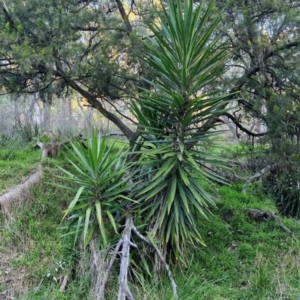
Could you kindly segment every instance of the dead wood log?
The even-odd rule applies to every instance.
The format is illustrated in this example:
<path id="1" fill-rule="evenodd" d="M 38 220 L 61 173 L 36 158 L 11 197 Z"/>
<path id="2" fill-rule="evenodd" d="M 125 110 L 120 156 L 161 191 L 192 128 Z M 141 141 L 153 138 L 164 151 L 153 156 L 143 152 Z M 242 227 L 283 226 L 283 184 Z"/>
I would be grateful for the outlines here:
<path id="1" fill-rule="evenodd" d="M 44 159 L 48 157 L 57 157 L 60 152 L 61 146 L 65 143 L 58 143 L 54 142 L 46 143 L 42 143 L 38 138 L 37 141 L 35 145 L 32 147 L 37 147 L 41 149 L 42 151 L 42 153 L 41 158 Z"/>
<path id="2" fill-rule="evenodd" d="M 284 231 L 288 232 L 288 233 L 293 235 L 292 231 L 285 226 L 279 217 L 275 215 L 276 214 L 272 212 L 270 213 L 273 219 L 278 221 L 280 226 Z"/>
<path id="3" fill-rule="evenodd" d="M 267 221 L 272 219 L 272 217 L 270 213 L 268 212 L 263 211 L 256 209 L 248 209 L 249 216 L 255 220 L 258 221 Z"/>
<path id="4" fill-rule="evenodd" d="M 31 147 L 34 148 L 39 148 L 43 151 L 42 152 L 41 158 L 44 159 L 50 157 L 52 158 L 58 156 L 62 147 L 70 143 L 75 140 L 79 141 L 82 143 L 83 147 L 87 149 L 87 147 L 81 137 L 80 135 L 79 138 L 76 138 L 68 140 L 64 142 L 56 142 L 42 143 L 38 138 L 34 138 L 37 140 L 36 144 Z"/>
<path id="5" fill-rule="evenodd" d="M 65 275 L 64 277 L 61 285 L 59 291 L 63 293 L 64 292 L 65 292 L 67 286 L 68 280 L 68 275 Z"/>
<path id="6" fill-rule="evenodd" d="M 99 136 L 104 137 L 119 136 L 125 136 L 123 132 L 116 131 L 112 131 L 107 133 Z"/>
<path id="7" fill-rule="evenodd" d="M 271 166 L 272 165 L 269 165 L 267 166 L 254 175 L 248 178 L 247 181 L 249 183 L 250 183 L 255 180 L 261 178 L 262 176 L 270 171 L 272 167 L 276 166 L 275 165 Z"/>
<path id="8" fill-rule="evenodd" d="M 133 223 L 131 214 L 126 215 L 125 229 L 122 236 L 123 246 L 122 244 L 121 259 L 120 265 L 119 280 L 119 285 L 118 300 L 126 300 L 126 298 L 130 300 L 134 299 L 132 294 L 128 285 L 128 270 L 130 262 L 130 246 L 131 234 Z"/>
<path id="9" fill-rule="evenodd" d="M 245 178 L 243 178 L 239 176 L 236 174 L 234 174 L 236 178 L 237 178 L 247 181 L 249 183 L 250 183 L 255 180 L 261 178 L 262 176 L 270 171 L 272 167 L 276 166 L 275 165 L 271 166 L 272 165 L 269 165 L 265 167 L 255 174 L 249 177 Z"/>
<path id="10" fill-rule="evenodd" d="M 149 239 L 141 234 L 135 226 L 133 224 L 133 230 L 136 235 L 143 241 L 154 248 L 159 258 L 163 264 L 166 270 L 168 276 L 171 283 L 172 288 L 173 292 L 174 299 L 178 299 L 177 290 L 177 286 L 172 274 L 171 270 L 165 259 L 163 255 L 159 249 L 153 245 Z"/>
<path id="11" fill-rule="evenodd" d="M 262 177 L 262 176 L 270 172 L 273 167 L 277 165 L 276 164 L 274 165 L 269 165 L 265 167 L 255 174 L 247 178 L 243 178 L 235 174 L 233 175 L 237 178 L 244 180 L 249 186 L 254 180 L 261 179 Z M 246 194 L 246 186 L 245 186 L 242 192 L 244 194 Z"/>

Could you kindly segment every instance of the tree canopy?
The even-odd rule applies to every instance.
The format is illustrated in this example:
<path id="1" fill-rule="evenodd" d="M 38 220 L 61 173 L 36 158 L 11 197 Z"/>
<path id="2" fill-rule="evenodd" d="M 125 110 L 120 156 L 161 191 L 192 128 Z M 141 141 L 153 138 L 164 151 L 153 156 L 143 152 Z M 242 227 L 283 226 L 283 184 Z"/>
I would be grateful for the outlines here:
<path id="1" fill-rule="evenodd" d="M 159 1 L 102 1 L 52 0 L 45 3 L 33 0 L 27 1 L 13 0 L 8 2 L 3 1 L 0 19 L 0 43 L 1 51 L 0 82 L 3 93 L 33 93 L 39 91 L 60 93 L 66 89 L 73 89 L 81 94 L 96 109 L 115 124 L 130 138 L 134 134 L 126 125 L 121 122 L 116 113 L 108 112 L 100 101 L 126 100 L 136 94 L 140 86 L 147 84 L 141 81 L 141 77 L 151 78 L 151 71 L 136 58 L 142 49 L 135 36 L 142 40 L 152 33 L 143 26 L 145 19 L 155 23 L 154 8 L 159 6 Z M 228 56 L 227 73 L 213 83 L 222 86 L 230 98 L 236 98 L 244 113 L 263 120 L 267 125 L 269 131 L 275 136 L 282 134 L 299 135 L 296 124 L 299 117 L 297 111 L 298 100 L 299 46 L 299 1 L 271 1 L 265 0 L 253 2 L 228 0 L 215 2 L 215 15 L 222 15 L 222 22 L 215 34 L 222 35 L 222 41 L 228 42 L 224 50 L 233 53 Z M 250 128 L 240 123 L 236 114 L 225 114 L 244 131 L 253 136 L 260 136 L 264 134 L 252 132 Z M 221 119 L 215 118 L 206 123 L 206 129 L 210 128 Z"/>
<path id="2" fill-rule="evenodd" d="M 299 103 L 299 20 L 300 1 L 258 1 L 254 2 L 244 1 L 218 1 L 217 6 L 225 12 L 222 21 L 223 28 L 220 32 L 228 42 L 228 47 L 234 51 L 228 62 L 228 72 L 222 83 L 225 87 L 231 86 L 231 91 L 238 91 L 239 104 L 253 117 L 260 118 L 266 123 L 269 133 L 276 136 L 282 136 L 289 130 L 290 114 L 297 111 Z M 296 113 L 293 118 L 299 118 Z M 292 134 L 296 134 L 295 130 Z"/>

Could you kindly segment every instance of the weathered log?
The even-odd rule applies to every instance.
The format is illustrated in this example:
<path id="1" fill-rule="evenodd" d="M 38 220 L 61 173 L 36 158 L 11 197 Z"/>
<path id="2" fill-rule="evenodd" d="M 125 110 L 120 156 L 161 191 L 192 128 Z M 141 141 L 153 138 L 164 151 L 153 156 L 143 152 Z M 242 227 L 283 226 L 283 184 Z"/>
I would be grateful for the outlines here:
<path id="1" fill-rule="evenodd" d="M 243 178 L 235 174 L 234 174 L 236 178 L 237 178 L 247 181 L 249 183 L 250 183 L 256 179 L 258 179 L 262 177 L 262 176 L 270 171 L 272 167 L 276 166 L 275 165 L 271 166 L 272 165 L 269 165 L 265 167 L 255 174 L 249 177 L 245 178 Z"/>

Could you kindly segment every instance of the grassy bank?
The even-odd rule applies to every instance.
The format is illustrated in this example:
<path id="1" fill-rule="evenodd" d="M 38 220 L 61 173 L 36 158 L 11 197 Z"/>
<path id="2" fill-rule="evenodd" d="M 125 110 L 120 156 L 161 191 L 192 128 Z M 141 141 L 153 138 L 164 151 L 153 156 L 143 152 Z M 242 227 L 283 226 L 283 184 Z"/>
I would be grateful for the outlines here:
<path id="1" fill-rule="evenodd" d="M 277 221 L 257 222 L 248 215 L 248 208 L 254 208 L 270 212 L 276 210 L 271 200 L 261 193 L 259 186 L 248 188 L 246 194 L 242 192 L 244 187 L 239 185 L 210 189 L 218 200 L 218 205 L 209 221 L 199 218 L 199 224 L 206 247 L 186 249 L 186 254 L 189 258 L 187 266 L 181 268 L 174 266 L 174 274 L 180 299 L 289 299 L 298 299 L 300 295 L 300 247 L 299 240 L 300 230 L 299 221 L 282 217 L 283 223 L 295 234 L 292 235 L 283 230 Z M 30 189 L 30 198 L 15 209 L 12 220 L 8 221 L 4 213 L 0 211 L 0 299 L 25 299 L 29 300 L 48 299 L 90 299 L 88 293 L 92 279 L 86 254 L 73 247 L 73 238 L 63 235 L 62 213 L 74 195 L 51 185 L 60 181 L 53 175 L 59 175 L 57 165 L 66 166 L 63 153 L 58 158 L 46 161 L 44 165 L 44 175 L 40 183 Z M 28 175 L 39 160 L 40 152 L 28 148 L 9 154 L 9 149 L 0 149 L 0 163 L 9 176 L 0 176 L 0 186 L 7 187 L 22 181 L 24 176 Z M 137 279 L 132 290 L 137 299 L 172 299 L 171 288 L 167 278 L 150 284 L 141 278 Z M 107 299 L 115 299 L 115 284 L 113 279 L 109 284 Z M 59 292 L 67 275 L 68 283 L 64 292 Z M 18 172 L 12 171 L 15 165 L 18 165 Z"/>

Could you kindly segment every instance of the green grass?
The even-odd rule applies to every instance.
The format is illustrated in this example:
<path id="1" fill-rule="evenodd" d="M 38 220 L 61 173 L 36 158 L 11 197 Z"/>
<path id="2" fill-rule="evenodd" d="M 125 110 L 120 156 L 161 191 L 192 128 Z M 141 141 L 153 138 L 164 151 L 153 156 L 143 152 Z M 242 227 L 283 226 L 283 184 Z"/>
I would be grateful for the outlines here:
<path id="1" fill-rule="evenodd" d="M 6 258 L 6 268 L 2 270 L 0 265 L 0 282 L 12 282 L 16 284 L 16 288 L 13 295 L 16 299 L 87 299 L 85 295 L 88 287 L 88 280 L 85 284 L 82 277 L 76 281 L 71 281 L 67 292 L 63 295 L 59 290 L 64 275 L 72 276 L 74 264 L 78 255 L 77 251 L 73 247 L 73 239 L 69 236 L 61 237 L 64 232 L 61 226 L 63 211 L 66 207 L 72 196 L 67 193 L 56 188 L 49 184 L 50 180 L 53 183 L 59 183 L 53 176 L 58 171 L 49 164 L 44 166 L 44 177 L 46 180 L 31 189 L 31 195 L 28 203 L 17 208 L 14 213 L 14 221 L 7 222 L 4 215 L 1 215 L 0 240 L 0 255 Z M 9 287 L 5 285 L 2 287 L 4 291 Z M 5 270 L 10 270 L 8 276 Z M 21 272 L 23 274 L 21 278 L 18 277 Z M 82 289 L 84 284 L 87 285 Z"/>
<path id="2" fill-rule="evenodd" d="M 6 149 L 4 148 L 0 149 L 0 194 L 3 194 L 6 190 L 15 185 L 25 180 L 26 180 L 26 176 L 30 174 L 37 166 L 40 160 L 41 155 L 41 151 L 37 150 L 34 150 L 29 147 L 23 149 L 16 149 L 10 148 Z"/>
<path id="3" fill-rule="evenodd" d="M 242 194 L 242 186 L 227 187 L 220 188 L 220 200 L 218 207 L 210 221 L 202 224 L 203 237 L 208 247 L 194 253 L 193 273 L 198 273 L 209 282 L 217 282 L 208 284 L 212 296 L 202 296 L 198 299 L 294 299 L 299 296 L 300 272 L 299 237 L 300 233 L 299 226 L 299 221 L 283 219 L 285 224 L 296 235 L 293 237 L 283 230 L 276 221 L 256 222 L 248 216 L 247 209 L 254 208 L 272 212 L 276 211 L 273 203 L 262 195 Z"/>
<path id="4" fill-rule="evenodd" d="M 240 185 L 210 188 L 218 202 L 209 221 L 199 218 L 198 222 L 206 247 L 188 248 L 185 253 L 189 263 L 183 267 L 173 266 L 174 276 L 178 286 L 179 299 L 188 300 L 202 300 L 285 299 L 300 299 L 300 245 L 299 240 L 300 230 L 299 221 L 282 217 L 283 222 L 295 235 L 290 235 L 282 229 L 277 221 L 257 222 L 249 217 L 247 209 L 252 208 L 276 212 L 274 203 L 261 192 L 259 186 L 245 187 Z M 27 204 L 15 209 L 13 221 L 8 222 L 0 210 L 0 296 L 4 292 L 16 299 L 28 300 L 57 299 L 90 299 L 88 295 L 91 279 L 88 264 L 84 265 L 81 257 L 87 255 L 73 248 L 73 238 L 69 236 L 61 236 L 64 232 L 61 226 L 63 211 L 74 196 L 63 190 L 57 188 L 49 183 L 61 183 L 54 176 L 58 173 L 57 165 L 67 167 L 62 155 L 56 159 L 50 159 L 43 162 L 44 172 L 44 181 L 31 189 L 31 197 Z M 0 177 L 0 186 L 15 184 L 25 176 L 39 160 L 40 152 L 26 148 L 22 150 L 16 150 L 12 153 L 4 149 L 0 151 L 1 162 L 12 168 L 19 162 L 16 179 L 9 179 L 13 176 Z M 172 290 L 167 275 L 153 284 L 139 277 L 132 288 L 136 300 L 172 299 Z M 113 277 L 108 286 L 107 299 L 115 299 L 117 274 Z M 64 275 L 69 275 L 68 287 L 65 293 L 58 292 Z"/>

